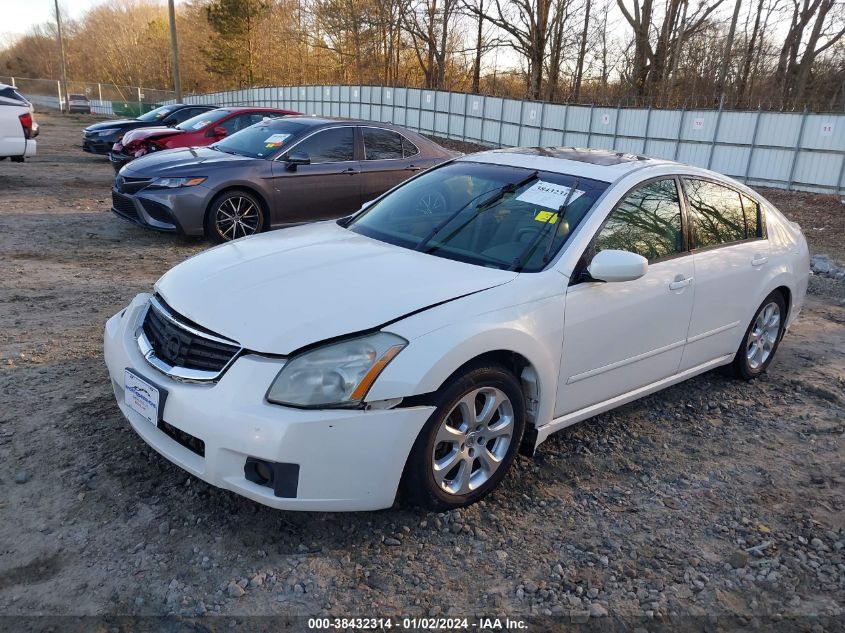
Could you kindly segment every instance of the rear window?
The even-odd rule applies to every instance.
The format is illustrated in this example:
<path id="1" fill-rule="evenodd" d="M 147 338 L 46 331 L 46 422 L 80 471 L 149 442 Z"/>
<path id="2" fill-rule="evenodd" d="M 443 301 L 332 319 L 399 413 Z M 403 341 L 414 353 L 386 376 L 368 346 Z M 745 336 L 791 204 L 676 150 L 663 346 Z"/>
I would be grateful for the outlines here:
<path id="1" fill-rule="evenodd" d="M 6 87 L 1 89 L 0 90 L 0 105 L 5 105 L 26 106 L 29 102 L 12 87 Z"/>
<path id="2" fill-rule="evenodd" d="M 69 97 L 70 100 L 77 100 L 86 101 L 88 100 L 86 96 L 81 94 L 70 94 Z"/>

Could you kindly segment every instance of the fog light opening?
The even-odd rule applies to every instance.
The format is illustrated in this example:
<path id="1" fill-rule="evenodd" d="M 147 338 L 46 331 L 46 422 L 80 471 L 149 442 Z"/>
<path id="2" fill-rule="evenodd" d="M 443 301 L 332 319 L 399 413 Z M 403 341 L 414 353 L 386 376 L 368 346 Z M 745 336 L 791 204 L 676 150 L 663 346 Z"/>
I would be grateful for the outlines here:
<path id="1" fill-rule="evenodd" d="M 272 483 L 273 476 L 273 472 L 268 465 L 264 462 L 258 461 L 255 466 L 256 473 L 263 483 L 270 484 Z"/>
<path id="2" fill-rule="evenodd" d="M 244 477 L 249 481 L 272 489 L 275 497 L 295 498 L 297 494 L 299 473 L 299 465 L 295 464 L 271 462 L 252 457 L 247 457 L 244 467 Z"/>

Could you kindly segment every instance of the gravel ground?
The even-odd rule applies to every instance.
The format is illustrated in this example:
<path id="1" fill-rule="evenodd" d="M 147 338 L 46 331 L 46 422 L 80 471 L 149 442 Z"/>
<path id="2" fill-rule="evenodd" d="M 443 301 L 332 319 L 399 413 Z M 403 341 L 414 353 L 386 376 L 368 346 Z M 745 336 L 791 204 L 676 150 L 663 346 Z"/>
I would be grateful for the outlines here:
<path id="1" fill-rule="evenodd" d="M 39 157 L 25 164 L 0 164 L 0 614 L 221 615 L 441 616 L 489 615 L 549 618 L 550 627 L 577 621 L 641 632 L 689 627 L 716 630 L 716 618 L 765 630 L 841 630 L 845 623 L 845 461 L 842 442 L 845 414 L 845 281 L 815 275 L 804 313 L 784 341 L 769 374 L 749 384 L 710 373 L 564 431 L 543 445 L 534 459 L 520 458 L 506 483 L 486 501 L 459 512 L 436 514 L 399 505 L 388 511 L 357 514 L 276 512 L 194 479 L 153 452 L 130 429 L 115 405 L 101 356 L 103 322 L 170 267 L 207 246 L 203 243 L 144 231 L 107 213 L 112 170 L 105 159 L 86 156 L 78 147 L 85 116 L 40 115 Z M 836 199 L 779 193 L 772 196 L 786 213 L 826 229 L 807 232 L 815 253 L 822 249 L 840 262 L 845 210 Z"/>

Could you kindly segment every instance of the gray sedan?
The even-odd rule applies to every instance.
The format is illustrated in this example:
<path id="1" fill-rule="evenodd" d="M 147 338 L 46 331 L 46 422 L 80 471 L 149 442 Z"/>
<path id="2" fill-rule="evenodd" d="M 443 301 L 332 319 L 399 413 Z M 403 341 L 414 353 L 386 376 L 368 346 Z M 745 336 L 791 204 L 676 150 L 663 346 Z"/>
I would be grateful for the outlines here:
<path id="1" fill-rule="evenodd" d="M 288 117 L 256 124 L 209 147 L 166 150 L 138 158 L 121 169 L 112 188 L 112 211 L 124 218 L 151 229 L 207 237 L 215 241 L 225 241 L 288 225 L 341 217 L 357 210 L 365 203 L 418 172 L 451 159 L 456 154 L 411 131 L 384 123 L 303 117 Z M 418 201 L 420 213 L 435 213 L 446 205 L 441 195 L 434 192 Z"/>

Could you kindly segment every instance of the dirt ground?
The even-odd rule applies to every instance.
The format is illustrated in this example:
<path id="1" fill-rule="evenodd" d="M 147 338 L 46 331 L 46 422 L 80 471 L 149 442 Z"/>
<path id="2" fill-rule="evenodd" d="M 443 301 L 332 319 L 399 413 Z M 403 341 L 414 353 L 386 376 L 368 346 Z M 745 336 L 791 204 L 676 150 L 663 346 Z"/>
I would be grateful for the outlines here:
<path id="1" fill-rule="evenodd" d="M 108 210 L 112 170 L 106 159 L 81 153 L 79 133 L 90 117 L 39 114 L 38 156 L 25 164 L 0 163 L 0 615 L 147 615 L 514 616 L 534 618 L 528 624 L 583 622 L 602 628 L 645 631 L 746 626 L 760 630 L 843 630 L 845 601 L 845 283 L 814 276 L 804 312 L 781 346 L 768 375 L 748 384 L 710 373 L 571 428 L 547 441 L 534 459 L 521 458 L 504 485 L 487 500 L 461 512 L 436 514 L 400 505 L 391 510 L 362 514 L 290 513 L 275 511 L 202 483 L 157 455 L 129 428 L 114 402 L 102 357 L 103 322 L 172 266 L 207 246 L 203 243 L 145 231 L 112 215 Z M 836 198 L 766 191 L 782 210 L 803 225 L 813 250 L 845 261 L 845 207 Z"/>

